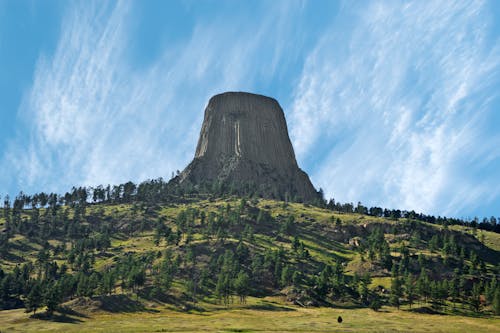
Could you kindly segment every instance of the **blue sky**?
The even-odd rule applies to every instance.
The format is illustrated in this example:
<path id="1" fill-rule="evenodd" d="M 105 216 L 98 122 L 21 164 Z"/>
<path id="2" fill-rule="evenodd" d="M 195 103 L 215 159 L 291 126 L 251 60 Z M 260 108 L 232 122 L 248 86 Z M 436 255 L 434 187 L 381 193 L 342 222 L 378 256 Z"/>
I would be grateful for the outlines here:
<path id="1" fill-rule="evenodd" d="M 112 184 L 161 177 L 168 179 L 173 170 L 182 170 L 193 157 L 205 105 L 211 95 L 226 91 L 247 91 L 275 97 L 284 109 L 299 164 L 310 175 L 315 186 L 337 200 L 393 208 L 410 209 L 438 215 L 463 217 L 500 215 L 500 3 L 496 1 L 158 1 L 46 1 L 0 0 L 0 195 L 42 191 L 64 192 L 74 185 Z"/>

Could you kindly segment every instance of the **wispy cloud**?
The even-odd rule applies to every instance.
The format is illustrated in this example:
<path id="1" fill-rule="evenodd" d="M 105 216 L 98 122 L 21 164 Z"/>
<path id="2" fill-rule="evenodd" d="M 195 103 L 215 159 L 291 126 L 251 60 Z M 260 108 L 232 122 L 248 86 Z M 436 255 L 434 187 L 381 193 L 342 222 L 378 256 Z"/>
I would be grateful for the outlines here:
<path id="1" fill-rule="evenodd" d="M 204 106 L 211 95 L 227 90 L 253 90 L 257 77 L 271 74 L 282 57 L 284 45 L 274 48 L 272 52 L 262 52 L 266 45 L 279 45 L 292 26 L 293 16 L 287 15 L 287 7 L 279 4 L 266 11 L 261 7 L 258 21 L 240 17 L 206 18 L 200 19 L 189 38 L 174 47 L 165 46 L 161 57 L 146 68 L 138 69 L 126 61 L 129 44 L 129 21 L 135 19 L 130 2 L 83 2 L 69 8 L 62 26 L 62 33 L 54 55 L 41 58 L 38 63 L 32 88 L 26 96 L 19 111 L 29 128 L 29 139 L 19 137 L 10 144 L 2 168 L 10 171 L 2 176 L 17 179 L 18 186 L 25 191 L 53 190 L 62 191 L 73 185 L 90 185 L 169 176 L 172 171 L 183 168 L 193 155 Z"/>
<path id="2" fill-rule="evenodd" d="M 490 32 L 493 19 L 489 14 L 488 4 L 481 1 L 456 1 L 452 2 L 428 1 L 398 2 L 376 1 L 360 8 L 346 7 L 341 15 L 344 19 L 336 21 L 308 57 L 291 108 L 292 137 L 300 159 L 313 170 L 313 180 L 324 188 L 328 194 L 342 201 L 362 201 L 369 204 L 413 209 L 438 214 L 462 214 L 493 198 L 492 193 L 500 193 L 500 175 L 495 171 L 477 179 L 487 159 L 490 163 L 498 163 L 499 130 L 486 130 L 486 124 L 495 118 L 492 101 L 498 97 L 500 61 L 500 47 L 498 36 Z"/>
<path id="3" fill-rule="evenodd" d="M 137 67 L 131 59 L 136 16 L 133 2 L 89 2 L 69 3 L 55 53 L 40 57 L 32 85 L 18 111 L 26 127 L 9 144 L 1 161 L 0 186 L 27 191 L 62 191 L 73 185 L 90 185 L 169 176 L 172 171 L 183 168 L 192 158 L 205 104 L 211 95 L 228 90 L 244 90 L 273 95 L 284 102 L 299 162 L 312 176 L 314 183 L 339 200 L 420 210 L 433 213 L 460 215 L 488 202 L 500 202 L 500 149 L 500 135 L 495 125 L 500 119 L 494 110 L 499 108 L 500 45 L 489 3 L 480 1 L 414 1 L 398 2 L 376 1 L 355 5 L 344 2 L 339 13 L 323 10 L 321 24 L 310 20 L 323 6 L 305 2 L 253 2 L 245 9 L 233 10 L 231 1 L 209 15 L 192 13 L 195 24 L 184 39 L 162 46 L 160 54 L 151 63 Z M 303 65 L 302 73 L 295 78 L 296 66 Z"/>

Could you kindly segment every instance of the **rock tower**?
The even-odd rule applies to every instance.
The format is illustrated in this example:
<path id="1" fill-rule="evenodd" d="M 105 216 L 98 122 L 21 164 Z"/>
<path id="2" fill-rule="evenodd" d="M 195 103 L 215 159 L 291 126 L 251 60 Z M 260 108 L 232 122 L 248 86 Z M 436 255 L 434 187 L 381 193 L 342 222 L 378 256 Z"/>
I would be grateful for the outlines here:
<path id="1" fill-rule="evenodd" d="M 278 102 L 272 98 L 244 92 L 226 92 L 212 97 L 207 105 L 194 159 L 178 177 L 172 181 L 181 186 L 210 189 L 216 188 L 225 192 L 253 195 L 277 199 L 311 202 L 319 197 L 307 174 L 298 167 L 292 145 L 289 138 L 284 114 Z"/>

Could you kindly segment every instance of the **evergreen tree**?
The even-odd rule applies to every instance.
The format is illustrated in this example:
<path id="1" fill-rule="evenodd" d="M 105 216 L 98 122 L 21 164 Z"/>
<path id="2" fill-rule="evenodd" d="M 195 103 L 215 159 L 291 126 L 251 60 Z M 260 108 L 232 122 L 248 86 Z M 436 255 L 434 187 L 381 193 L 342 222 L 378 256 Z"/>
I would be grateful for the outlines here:
<path id="1" fill-rule="evenodd" d="M 44 304 L 46 305 L 47 309 L 47 313 L 50 315 L 54 314 L 53 313 L 57 308 L 61 302 L 62 300 L 61 290 L 58 283 L 54 283 L 54 284 L 48 286 L 44 296 Z"/>
<path id="2" fill-rule="evenodd" d="M 232 289 L 231 280 L 229 276 L 226 274 L 222 273 L 218 275 L 218 276 L 215 293 L 217 298 L 218 298 L 219 302 L 222 300 L 225 306 L 228 306 L 231 293 Z"/>
<path id="3" fill-rule="evenodd" d="M 399 310 L 400 304 L 400 299 L 402 296 L 402 284 L 400 279 L 396 277 L 392 279 L 391 287 L 390 302 L 393 306 L 396 306 Z"/>
<path id="4" fill-rule="evenodd" d="M 411 276 L 412 275 L 408 275 L 405 280 L 405 285 L 406 295 L 410 308 L 412 306 L 415 299 L 415 287 L 413 279 Z"/>
<path id="5" fill-rule="evenodd" d="M 429 242 L 429 249 L 431 252 L 435 252 L 438 248 L 439 250 L 440 244 L 438 235 L 433 235 L 430 241 Z"/>
<path id="6" fill-rule="evenodd" d="M 107 295 L 111 294 L 114 288 L 116 282 L 115 273 L 111 271 L 107 271 L 109 272 L 104 272 L 100 281 L 99 282 L 99 291 L 101 295 Z"/>
<path id="7" fill-rule="evenodd" d="M 299 287 L 302 282 L 302 276 L 300 272 L 301 271 L 295 270 L 292 276 L 292 280 L 293 284 L 295 287 Z"/>
<path id="8" fill-rule="evenodd" d="M 496 315 L 500 315 L 500 287 L 497 287 L 495 292 L 494 295 L 492 305 L 493 313 Z"/>
<path id="9" fill-rule="evenodd" d="M 475 283 L 473 286 L 472 291 L 470 298 L 470 304 L 474 311 L 479 312 L 481 308 L 481 286 L 479 283 Z"/>
<path id="10" fill-rule="evenodd" d="M 497 280 L 495 277 L 491 279 L 490 283 L 486 285 L 485 291 L 486 299 L 490 304 L 493 303 L 494 297 L 496 291 L 498 286 Z"/>
<path id="11" fill-rule="evenodd" d="M 457 301 L 460 296 L 460 287 L 459 285 L 460 283 L 458 275 L 458 272 L 456 271 L 453 278 L 452 279 L 449 286 L 449 292 L 452 299 L 454 309 Z"/>
<path id="12" fill-rule="evenodd" d="M 37 309 L 42 306 L 43 303 L 42 292 L 40 285 L 36 280 L 31 287 L 30 291 L 28 294 L 25 302 L 26 312 L 31 312 L 32 310 L 34 315 L 35 314 Z"/>
<path id="13" fill-rule="evenodd" d="M 248 296 L 249 292 L 249 284 L 250 280 L 248 274 L 242 271 L 240 271 L 237 276 L 234 282 L 234 288 L 236 293 L 239 297 L 240 299 L 240 303 L 245 304 L 246 302 L 246 297 Z"/>
<path id="14" fill-rule="evenodd" d="M 293 272 L 289 265 L 285 265 L 281 272 L 280 286 L 283 287 L 289 286 L 291 284 Z"/>
<path id="15" fill-rule="evenodd" d="M 380 297 L 377 293 L 373 293 L 371 296 L 370 308 L 375 311 L 377 311 L 381 308 L 382 304 L 381 305 Z"/>
<path id="16" fill-rule="evenodd" d="M 425 269 L 422 269 L 418 279 L 417 282 L 417 290 L 418 294 L 422 297 L 424 297 L 426 302 L 429 295 L 429 280 L 427 275 Z"/>

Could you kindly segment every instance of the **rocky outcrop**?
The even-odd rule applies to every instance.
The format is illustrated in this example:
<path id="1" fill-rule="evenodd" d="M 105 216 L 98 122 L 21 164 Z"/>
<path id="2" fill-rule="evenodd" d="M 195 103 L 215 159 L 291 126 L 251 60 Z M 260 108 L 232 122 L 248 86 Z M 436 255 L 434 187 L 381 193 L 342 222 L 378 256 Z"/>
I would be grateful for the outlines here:
<path id="1" fill-rule="evenodd" d="M 312 201 L 318 198 L 318 194 L 312 185 L 307 174 L 298 167 L 288 133 L 283 111 L 275 99 L 259 95 L 240 92 L 227 92 L 211 98 L 205 110 L 204 120 L 194 159 L 188 166 L 174 181 L 180 185 L 198 187 L 208 186 L 223 187 L 227 190 L 242 194 L 254 194 L 266 197 L 285 200 Z"/>

